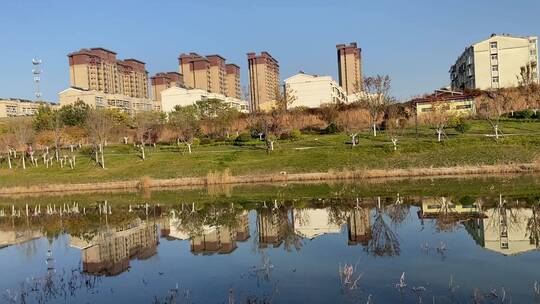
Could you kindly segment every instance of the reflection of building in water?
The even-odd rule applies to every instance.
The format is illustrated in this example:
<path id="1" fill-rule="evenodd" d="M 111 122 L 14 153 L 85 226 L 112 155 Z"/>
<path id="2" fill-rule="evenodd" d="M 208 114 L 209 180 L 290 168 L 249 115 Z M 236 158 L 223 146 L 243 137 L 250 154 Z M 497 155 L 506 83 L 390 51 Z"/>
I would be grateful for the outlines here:
<path id="1" fill-rule="evenodd" d="M 365 246 L 371 238 L 371 231 L 370 210 L 366 208 L 352 208 L 347 222 L 348 230 L 348 245 L 354 245 L 361 244 Z"/>
<path id="2" fill-rule="evenodd" d="M 295 232 L 303 237 L 307 238 L 312 239 L 319 236 L 330 233 L 340 233 L 341 229 L 341 226 L 331 222 L 331 220 L 328 209 L 293 209 Z"/>
<path id="3" fill-rule="evenodd" d="M 142 259 L 146 259 L 152 256 L 156 253 L 158 241 L 157 234 L 157 226 L 154 224 L 148 224 L 139 220 L 125 227 L 109 230 L 99 233 L 90 240 L 86 240 L 75 237 L 71 237 L 70 246 L 83 250 L 82 251 L 83 270 L 89 273 L 101 275 L 117 275 L 129 268 L 129 260 L 133 258 Z"/>
<path id="4" fill-rule="evenodd" d="M 40 230 L 32 229 L 24 230 L 20 231 L 14 230 L 5 231 L 0 231 L 0 249 L 13 245 L 25 243 L 39 238 L 43 236 Z"/>
<path id="5" fill-rule="evenodd" d="M 464 223 L 466 229 L 477 243 L 483 247 L 506 255 L 514 255 L 538 248 L 533 237 L 531 237 L 531 232 L 529 225 L 529 221 L 533 219 L 533 209 L 513 209 L 501 207 L 489 209 L 485 212 L 486 218 L 471 220 Z"/>
<path id="6" fill-rule="evenodd" d="M 203 225 L 195 235 L 190 236 L 190 233 L 185 228 L 180 219 L 173 215 L 170 220 L 170 231 L 167 237 L 182 240 L 190 240 L 191 250 L 193 254 L 215 254 L 213 253 L 225 254 L 233 252 L 237 247 L 236 243 L 245 241 L 250 238 L 248 212 L 244 211 L 242 214 L 238 215 L 234 224 L 229 226 L 225 225 L 215 226 L 217 225 Z"/>
<path id="7" fill-rule="evenodd" d="M 443 197 L 439 198 L 432 197 L 434 198 L 426 198 L 422 199 L 421 209 L 418 214 L 420 218 L 432 218 L 437 217 L 443 213 L 456 216 L 463 215 L 477 215 L 481 212 L 477 204 L 473 202 L 471 204 L 453 203 L 450 198 Z"/>
<path id="8" fill-rule="evenodd" d="M 288 220 L 287 211 L 281 209 L 271 210 L 271 208 L 266 209 L 262 209 L 257 215 L 257 228 L 259 240 L 259 247 L 264 248 L 271 244 L 274 247 L 279 247 L 283 241 L 285 234 L 286 236 L 287 230 Z"/>

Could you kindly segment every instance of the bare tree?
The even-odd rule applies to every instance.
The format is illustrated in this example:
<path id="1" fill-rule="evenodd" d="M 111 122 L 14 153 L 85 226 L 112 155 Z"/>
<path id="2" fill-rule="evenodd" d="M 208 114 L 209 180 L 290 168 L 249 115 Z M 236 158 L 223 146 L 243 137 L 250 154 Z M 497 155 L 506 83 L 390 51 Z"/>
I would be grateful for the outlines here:
<path id="1" fill-rule="evenodd" d="M 364 114 L 362 109 L 353 109 L 345 111 L 340 112 L 337 116 L 337 123 L 343 130 L 347 135 L 351 137 L 351 142 L 353 149 L 357 144 L 357 137 L 361 130 L 367 127 L 367 120 Z"/>
<path id="2" fill-rule="evenodd" d="M 386 108 L 385 121 L 386 130 L 388 134 L 393 145 L 394 151 L 398 150 L 397 149 L 397 145 L 400 138 L 402 137 L 405 130 L 408 125 L 408 121 L 405 117 L 404 113 L 402 113 L 402 109 L 396 105 L 393 105 Z"/>
<path id="3" fill-rule="evenodd" d="M 187 145 L 189 154 L 193 153 L 192 152 L 192 147 L 193 141 L 196 135 L 200 128 L 200 122 L 197 116 L 197 109 L 193 105 L 182 107 L 176 107 L 174 111 L 169 114 L 168 123 L 169 127 L 174 131 L 177 136 L 177 143 L 183 142 Z"/>
<path id="4" fill-rule="evenodd" d="M 500 129 L 500 121 L 502 116 L 508 108 L 511 101 L 511 98 L 508 91 L 503 89 L 499 89 L 491 91 L 486 91 L 480 98 L 480 104 L 478 113 L 480 117 L 487 120 L 491 126 L 494 132 L 495 138 L 497 141 L 502 134 L 502 132 Z"/>
<path id="5" fill-rule="evenodd" d="M 157 136 L 163 124 L 163 117 L 160 112 L 150 111 L 146 111 L 144 112 L 140 112 L 135 115 L 134 122 L 137 140 L 140 144 L 141 156 L 142 160 L 146 160 L 145 150 L 145 146 L 147 141 L 151 141 L 154 143 Z"/>
<path id="6" fill-rule="evenodd" d="M 430 111 L 423 114 L 422 118 L 425 124 L 426 124 L 435 130 L 437 134 L 438 142 L 442 141 L 443 137 L 446 137 L 445 129 L 447 128 L 450 121 L 453 116 L 450 112 L 448 106 L 442 102 L 433 102 L 432 106 Z"/>
<path id="7" fill-rule="evenodd" d="M 86 129 L 90 140 L 93 145 L 95 157 L 96 164 L 99 164 L 104 170 L 105 168 L 104 147 L 114 127 L 114 121 L 110 114 L 107 110 L 101 109 L 91 109 L 88 114 L 85 124 Z"/>
<path id="8" fill-rule="evenodd" d="M 0 135 L 0 150 L 1 152 L 6 154 L 6 158 L 9 169 L 12 169 L 12 163 L 11 158 L 12 150 L 15 145 L 15 139 L 13 135 L 13 134 L 6 133 Z"/>
<path id="9" fill-rule="evenodd" d="M 283 86 L 283 90 L 281 91 L 277 86 L 275 95 L 276 97 L 276 110 L 280 110 L 284 111 L 288 110 L 291 105 L 297 100 L 296 91 L 292 89 L 288 85 L 284 84 Z"/>
<path id="10" fill-rule="evenodd" d="M 532 108 L 536 114 L 537 111 L 540 106 L 540 88 L 538 82 L 538 80 L 535 76 L 538 74 L 536 73 L 537 63 L 532 64 L 521 67 L 520 71 L 520 75 L 517 76 L 518 80 L 519 86 L 520 91 L 528 108 Z"/>
<path id="11" fill-rule="evenodd" d="M 381 117 L 385 108 L 394 99 L 390 96 L 391 80 L 388 75 L 377 75 L 375 76 L 365 78 L 363 84 L 363 90 L 357 89 L 355 94 L 357 99 L 369 112 L 374 136 L 377 136 L 377 123 Z"/>
<path id="12" fill-rule="evenodd" d="M 21 152 L 22 168 L 26 170 L 26 155 L 28 147 L 32 140 L 33 140 L 34 134 L 32 122 L 30 119 L 25 118 L 23 119 L 18 119 L 11 122 L 9 126 L 9 131 L 13 134 L 15 141 L 15 148 Z"/>

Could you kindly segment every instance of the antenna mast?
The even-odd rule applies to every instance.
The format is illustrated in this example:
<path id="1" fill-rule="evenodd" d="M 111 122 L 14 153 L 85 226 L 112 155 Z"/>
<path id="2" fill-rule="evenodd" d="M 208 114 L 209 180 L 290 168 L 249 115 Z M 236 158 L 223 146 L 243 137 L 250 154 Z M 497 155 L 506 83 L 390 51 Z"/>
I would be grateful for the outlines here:
<path id="1" fill-rule="evenodd" d="M 42 94 L 40 88 L 41 74 L 43 71 L 41 70 L 41 66 L 42 60 L 36 57 L 32 59 L 32 63 L 34 67 L 32 70 L 33 74 L 33 80 L 35 84 L 35 93 L 36 101 L 40 101 L 41 99 Z"/>

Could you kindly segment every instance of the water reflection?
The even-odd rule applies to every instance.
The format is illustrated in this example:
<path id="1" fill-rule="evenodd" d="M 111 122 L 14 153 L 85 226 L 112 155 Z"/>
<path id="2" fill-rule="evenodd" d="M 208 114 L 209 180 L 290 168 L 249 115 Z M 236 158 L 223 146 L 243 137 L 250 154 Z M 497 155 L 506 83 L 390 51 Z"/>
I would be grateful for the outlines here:
<path id="1" fill-rule="evenodd" d="M 496 196 L 492 197 L 450 196 L 427 197 L 421 196 L 403 196 L 396 194 L 388 197 L 369 197 L 353 199 L 286 199 L 257 202 L 235 202 L 226 197 L 224 202 L 215 204 L 172 204 L 142 203 L 138 205 L 115 204 L 104 201 L 57 206 L 53 204 L 28 206 L 0 206 L 5 211 L 0 214 L 0 254 L 13 247 L 29 257 L 44 256 L 54 242 L 65 237 L 68 245 L 80 258 L 80 273 L 75 277 L 82 282 L 90 280 L 86 275 L 115 277 L 127 272 L 133 263 L 134 269 L 159 257 L 162 248 L 181 243 L 183 252 L 176 251 L 173 257 L 189 260 L 191 258 L 219 261 L 220 265 L 213 264 L 215 272 L 224 273 L 231 270 L 224 261 L 238 261 L 225 258 L 239 256 L 245 259 L 245 248 L 250 247 L 252 254 L 260 254 L 263 266 L 243 265 L 269 279 L 275 261 L 270 262 L 270 255 L 279 253 L 278 259 L 291 256 L 300 256 L 309 261 L 319 261 L 315 272 L 304 271 L 314 276 L 321 275 L 325 269 L 334 269 L 327 276 L 334 277 L 344 282 L 352 282 L 356 289 L 362 290 L 364 268 L 368 268 L 370 263 L 358 264 L 357 260 L 362 255 L 377 267 L 381 267 L 395 278 L 399 278 L 408 262 L 422 268 L 422 264 L 416 260 L 426 239 L 441 244 L 436 250 L 443 255 L 457 254 L 455 246 L 447 252 L 446 242 L 433 239 L 445 234 L 460 238 L 460 247 L 470 242 L 475 248 L 493 256 L 515 256 L 538 249 L 540 242 L 540 208 L 535 199 Z M 351 260 L 339 260 L 330 266 L 321 261 L 329 256 L 335 259 L 353 256 Z M 297 265 L 291 265 L 281 280 L 294 276 Z M 427 291 L 413 291 L 414 299 L 420 299 Z M 394 269 L 390 261 L 401 261 L 398 268 Z M 328 251 L 323 259 L 318 254 L 319 249 Z M 46 239 L 48 246 L 39 246 L 40 239 Z M 413 287 L 418 288 L 428 284 L 423 281 Z M 474 274 L 478 278 L 485 274 L 479 271 Z M 241 294 L 231 290 L 228 296 Z M 168 263 L 178 263 L 169 257 Z M 420 255 L 427 260 L 430 255 Z M 211 277 L 219 275 L 204 273 Z M 466 268 L 475 265 L 460 265 Z"/>
<path id="2" fill-rule="evenodd" d="M 158 242 L 157 231 L 157 226 L 138 219 L 126 225 L 102 230 L 92 237 L 88 239 L 71 235 L 70 246 L 81 250 L 82 262 L 83 270 L 88 273 L 98 275 L 116 275 L 126 271 L 129 267 L 129 261 L 134 258 L 142 260 L 147 259 L 156 254 Z"/>

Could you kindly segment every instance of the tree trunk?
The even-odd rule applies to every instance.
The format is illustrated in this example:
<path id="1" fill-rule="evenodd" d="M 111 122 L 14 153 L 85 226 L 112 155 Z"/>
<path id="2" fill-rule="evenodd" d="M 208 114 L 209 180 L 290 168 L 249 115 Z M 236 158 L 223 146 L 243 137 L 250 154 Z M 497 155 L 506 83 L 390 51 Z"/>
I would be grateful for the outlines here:
<path id="1" fill-rule="evenodd" d="M 394 151 L 398 150 L 397 149 L 397 144 L 398 140 L 396 138 L 392 138 L 391 140 L 393 144 L 394 148 Z"/>
<path id="2" fill-rule="evenodd" d="M 442 141 L 441 140 L 442 131 L 439 129 L 437 130 L 438 138 L 438 142 Z"/>
<path id="3" fill-rule="evenodd" d="M 105 169 L 104 153 L 102 148 L 101 155 L 101 160 L 102 168 Z"/>
<path id="4" fill-rule="evenodd" d="M 191 143 L 187 143 L 188 151 L 189 154 L 193 153 L 192 152 L 191 146 L 192 144 Z"/>
<path id="5" fill-rule="evenodd" d="M 26 169 L 25 157 L 25 153 L 23 151 L 22 156 L 22 161 L 23 169 Z"/>
<path id="6" fill-rule="evenodd" d="M 373 123 L 373 134 L 376 138 L 377 135 L 376 128 L 376 123 Z"/>
<path id="7" fill-rule="evenodd" d="M 99 164 L 98 149 L 96 149 L 95 152 L 95 160 L 97 164 Z"/>
<path id="8" fill-rule="evenodd" d="M 12 169 L 11 157 L 9 151 L 7 156 L 8 164 L 9 169 Z"/>
<path id="9" fill-rule="evenodd" d="M 500 139 L 499 138 L 498 125 L 494 125 L 494 128 L 496 140 Z"/>
<path id="10" fill-rule="evenodd" d="M 356 147 L 356 140 L 357 134 L 353 134 L 351 135 L 352 141 L 351 141 L 352 143 L 352 147 Z"/>
<path id="11" fill-rule="evenodd" d="M 142 160 L 145 160 L 145 153 L 144 144 L 141 145 L 141 150 Z"/>

